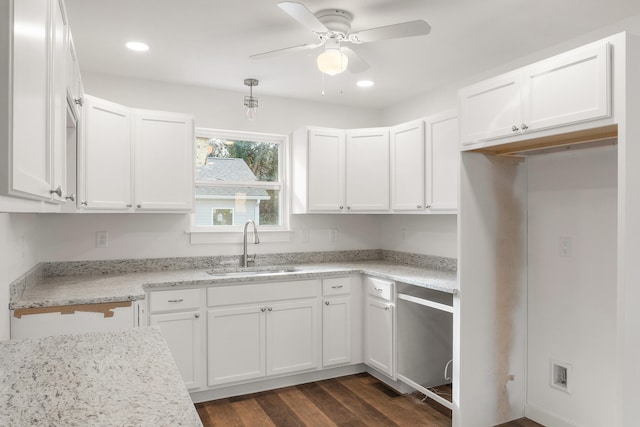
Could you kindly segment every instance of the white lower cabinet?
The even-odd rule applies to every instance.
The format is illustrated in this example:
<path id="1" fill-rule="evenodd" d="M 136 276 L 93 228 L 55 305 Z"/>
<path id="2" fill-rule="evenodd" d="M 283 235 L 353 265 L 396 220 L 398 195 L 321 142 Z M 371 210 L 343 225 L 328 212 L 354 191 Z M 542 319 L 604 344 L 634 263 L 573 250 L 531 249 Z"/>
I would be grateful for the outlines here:
<path id="1" fill-rule="evenodd" d="M 323 367 L 328 367 L 350 363 L 352 359 L 351 356 L 352 339 L 351 330 L 352 306 L 350 292 L 350 278 L 345 278 L 323 279 Z"/>
<path id="2" fill-rule="evenodd" d="M 150 302 L 149 307 L 150 313 L 149 324 L 160 328 L 187 388 L 193 390 L 203 387 L 205 382 L 204 363 L 204 341 L 206 337 L 203 322 L 203 311 L 202 302 L 205 289 L 185 289 L 182 290 L 154 291 L 150 293 Z"/>
<path id="3" fill-rule="evenodd" d="M 370 366 L 394 379 L 396 375 L 395 368 L 395 336 L 394 283 L 376 278 L 366 277 L 365 281 L 366 301 L 365 324 L 365 363 Z"/>
<path id="4" fill-rule="evenodd" d="M 208 314 L 207 353 L 208 385 L 213 386 L 270 376 L 311 370 L 320 368 L 321 329 L 320 296 L 320 281 L 316 280 L 299 281 L 213 287 L 208 289 Z"/>

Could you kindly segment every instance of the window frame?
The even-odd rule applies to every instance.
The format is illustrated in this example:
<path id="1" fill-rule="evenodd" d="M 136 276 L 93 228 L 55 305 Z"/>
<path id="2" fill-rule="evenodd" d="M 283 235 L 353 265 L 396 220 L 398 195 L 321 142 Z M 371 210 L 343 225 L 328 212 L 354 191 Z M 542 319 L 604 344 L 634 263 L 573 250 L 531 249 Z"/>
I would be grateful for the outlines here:
<path id="1" fill-rule="evenodd" d="M 256 132 L 239 131 L 204 128 L 195 128 L 194 139 L 194 149 L 198 138 L 216 138 L 232 140 L 263 142 L 275 143 L 279 145 L 278 154 L 278 180 L 273 182 L 261 181 L 243 182 L 227 181 L 218 183 L 214 186 L 221 187 L 250 187 L 268 190 L 279 190 L 279 225 L 258 225 L 260 233 L 265 232 L 290 232 L 289 225 L 290 212 L 289 193 L 289 167 L 289 139 L 287 135 Z M 194 210 L 190 215 L 190 233 L 214 233 L 218 234 L 227 233 L 242 233 L 244 224 L 235 224 L 231 226 L 204 226 L 195 224 L 195 216 L 196 196 L 195 187 L 202 184 L 195 180 L 194 174 Z M 193 160 L 195 166 L 197 150 L 195 150 Z"/>

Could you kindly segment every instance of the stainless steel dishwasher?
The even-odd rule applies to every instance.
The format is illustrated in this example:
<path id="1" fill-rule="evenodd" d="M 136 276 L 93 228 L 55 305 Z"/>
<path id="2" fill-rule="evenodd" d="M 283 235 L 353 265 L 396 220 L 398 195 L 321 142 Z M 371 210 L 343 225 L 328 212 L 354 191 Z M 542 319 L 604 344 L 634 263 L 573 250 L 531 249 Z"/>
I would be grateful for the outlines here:
<path id="1" fill-rule="evenodd" d="M 398 379 L 450 409 L 452 408 L 451 395 L 440 388 L 434 391 L 435 387 L 451 384 L 451 369 L 453 334 L 453 295 L 445 292 L 437 291 L 417 286 L 397 283 L 397 331 L 398 361 L 397 367 Z"/>

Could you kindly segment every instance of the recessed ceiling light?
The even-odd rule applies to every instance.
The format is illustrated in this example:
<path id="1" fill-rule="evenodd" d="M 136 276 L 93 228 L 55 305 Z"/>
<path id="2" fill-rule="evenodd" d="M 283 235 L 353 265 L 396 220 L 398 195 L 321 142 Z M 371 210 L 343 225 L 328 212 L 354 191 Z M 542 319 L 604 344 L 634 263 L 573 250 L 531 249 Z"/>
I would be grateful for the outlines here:
<path id="1" fill-rule="evenodd" d="M 370 80 L 361 80 L 356 83 L 358 87 L 366 88 L 371 87 L 374 85 L 374 82 Z"/>
<path id="2" fill-rule="evenodd" d="M 150 46 L 144 43 L 140 42 L 130 41 L 132 42 L 127 42 L 125 46 L 129 49 L 135 51 L 143 52 L 144 51 L 148 51 Z"/>

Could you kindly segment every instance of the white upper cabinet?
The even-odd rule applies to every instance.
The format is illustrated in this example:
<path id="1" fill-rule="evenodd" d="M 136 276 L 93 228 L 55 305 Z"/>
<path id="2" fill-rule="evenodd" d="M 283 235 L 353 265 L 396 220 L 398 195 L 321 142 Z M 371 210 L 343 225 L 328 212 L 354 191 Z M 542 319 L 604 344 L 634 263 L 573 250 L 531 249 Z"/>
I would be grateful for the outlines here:
<path id="1" fill-rule="evenodd" d="M 345 196 L 345 138 L 344 131 L 332 129 L 308 129 L 307 151 L 308 183 L 308 212 L 339 212 L 344 210 Z"/>
<path id="2" fill-rule="evenodd" d="M 346 130 L 310 127 L 294 132 L 293 163 L 293 213 L 306 213 L 379 212 L 389 210 L 389 128 L 379 128 Z"/>
<path id="3" fill-rule="evenodd" d="M 52 37 L 51 77 L 51 101 L 50 118 L 51 122 L 49 135 L 51 139 L 52 155 L 51 186 L 53 190 L 51 194 L 54 200 L 58 202 L 65 202 L 68 194 L 74 193 L 75 189 L 67 188 L 67 156 L 66 152 L 67 140 L 67 95 L 66 68 L 68 33 L 68 28 L 61 4 L 58 0 L 55 0 L 52 6 L 52 27 L 51 31 Z"/>
<path id="4" fill-rule="evenodd" d="M 153 111 L 134 110 L 135 170 L 135 205 L 137 210 L 191 210 L 193 206 L 194 194 L 194 120 L 192 116 Z"/>
<path id="5" fill-rule="evenodd" d="M 513 133 L 514 126 L 519 126 L 522 121 L 521 108 L 522 74 L 520 70 L 486 80 L 472 86 L 464 88 L 459 91 L 459 101 L 461 142 L 465 144 L 502 137 Z"/>
<path id="6" fill-rule="evenodd" d="M 375 128 L 371 129 L 364 129 L 348 130 L 346 134 L 346 211 L 385 211 L 389 209 L 389 133 L 388 128 Z"/>
<path id="7" fill-rule="evenodd" d="M 51 69 L 49 58 L 52 26 L 51 19 L 52 2 L 48 0 L 22 0 L 2 2 L 0 14 L 2 33 L 10 35 L 2 39 L 0 62 L 3 67 L 0 71 L 1 81 L 0 98 L 4 100 L 1 110 L 2 130 L 4 135 L 0 140 L 2 147 L 3 171 L 0 175 L 3 193 L 14 196 L 44 200 L 50 199 L 52 187 L 52 150 L 50 145 L 49 130 L 50 123 L 49 114 L 50 110 L 49 81 Z M 11 111 L 6 109 L 12 107 Z"/>
<path id="8" fill-rule="evenodd" d="M 501 138 L 500 144 L 516 139 L 522 139 L 522 135 L 542 130 L 605 118 L 611 116 L 610 71 L 610 47 L 608 43 L 595 43 L 484 81 L 459 90 L 460 127 L 460 141 L 465 145 Z"/>
<path id="9" fill-rule="evenodd" d="M 84 90 L 73 40 L 70 31 L 69 34 L 68 46 L 66 54 L 67 93 L 69 102 L 72 107 L 77 118 L 80 118 L 82 114 L 81 110 L 84 100 Z"/>
<path id="10" fill-rule="evenodd" d="M 84 135 L 79 142 L 78 177 L 79 201 L 79 207 L 86 209 L 126 210 L 132 207 L 132 182 L 132 151 L 131 112 L 127 107 L 87 95 L 84 110 Z"/>
<path id="11" fill-rule="evenodd" d="M 451 111 L 429 117 L 425 120 L 426 138 L 426 201 L 428 210 L 432 212 L 453 213 L 457 212 L 459 158 L 460 154 L 458 142 L 459 138 L 459 131 L 457 111 Z"/>
<path id="12" fill-rule="evenodd" d="M 79 208 L 122 212 L 145 211 L 190 211 L 193 205 L 194 175 L 194 121 L 192 116 L 174 113 L 131 109 L 127 107 L 87 95 L 84 106 L 84 136 L 80 140 L 78 170 Z"/>
<path id="13" fill-rule="evenodd" d="M 610 56 L 608 43 L 601 43 L 572 51 L 523 68 L 523 123 L 532 130 L 559 126 L 566 124 L 610 116 Z"/>
<path id="14" fill-rule="evenodd" d="M 424 121 L 420 120 L 407 123 L 390 128 L 391 205 L 391 209 L 398 211 L 419 211 L 425 209 L 425 150 Z"/>

